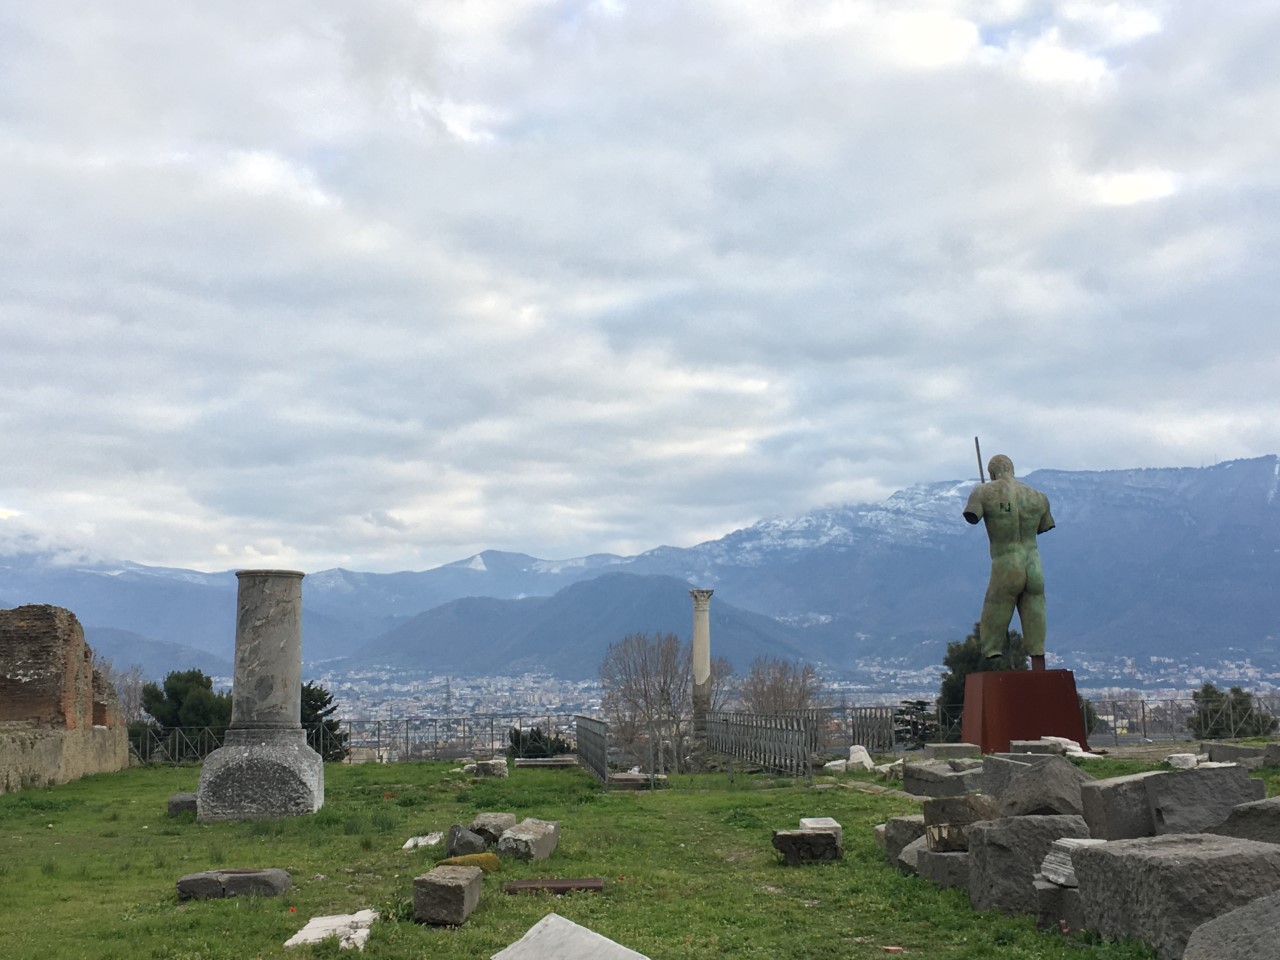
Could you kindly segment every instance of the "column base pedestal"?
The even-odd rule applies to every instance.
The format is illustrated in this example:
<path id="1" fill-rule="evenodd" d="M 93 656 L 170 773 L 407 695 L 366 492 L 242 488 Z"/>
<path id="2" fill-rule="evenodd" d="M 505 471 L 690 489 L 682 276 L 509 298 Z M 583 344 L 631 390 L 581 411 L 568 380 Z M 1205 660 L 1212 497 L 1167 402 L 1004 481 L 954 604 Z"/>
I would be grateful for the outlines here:
<path id="1" fill-rule="evenodd" d="M 304 731 L 297 730 L 228 730 L 226 745 L 208 755 L 202 768 L 197 796 L 197 819 L 202 822 L 268 819 L 314 813 L 324 805 L 323 761 L 319 754 L 307 745 Z"/>
<path id="2" fill-rule="evenodd" d="M 979 745 L 983 753 L 1008 752 L 1011 740 L 1035 740 L 1045 736 L 1060 736 L 1076 741 L 1087 751 L 1086 733 L 1076 691 L 1073 672 L 1067 670 L 999 671 L 971 673 L 966 679 L 962 732 L 962 741 Z"/>

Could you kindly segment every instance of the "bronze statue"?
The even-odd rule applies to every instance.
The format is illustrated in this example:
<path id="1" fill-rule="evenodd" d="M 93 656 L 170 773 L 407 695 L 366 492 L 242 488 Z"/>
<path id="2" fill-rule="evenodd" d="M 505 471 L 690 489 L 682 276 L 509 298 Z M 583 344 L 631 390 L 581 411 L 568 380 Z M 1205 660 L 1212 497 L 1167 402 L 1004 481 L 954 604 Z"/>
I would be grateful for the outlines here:
<path id="1" fill-rule="evenodd" d="M 1043 493 L 1016 480 L 1012 461 L 1004 455 L 995 455 L 988 464 L 990 479 L 979 484 L 969 496 L 963 515 L 970 525 L 984 519 L 990 546 L 991 572 L 980 621 L 979 641 L 986 658 L 999 657 L 1002 653 L 1013 612 L 1016 606 L 1033 670 L 1045 670 L 1045 645 L 1046 625 L 1044 583 L 1036 536 L 1055 527 L 1048 499 Z"/>

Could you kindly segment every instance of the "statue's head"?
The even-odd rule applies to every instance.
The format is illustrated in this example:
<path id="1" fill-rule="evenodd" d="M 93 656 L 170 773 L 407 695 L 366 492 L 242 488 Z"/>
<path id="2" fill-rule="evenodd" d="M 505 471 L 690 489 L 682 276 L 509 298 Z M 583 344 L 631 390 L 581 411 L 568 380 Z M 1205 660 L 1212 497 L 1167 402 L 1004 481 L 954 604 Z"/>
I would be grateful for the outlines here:
<path id="1" fill-rule="evenodd" d="M 1014 467 L 1012 461 L 1006 455 L 995 455 L 990 460 L 988 466 L 988 472 L 991 479 L 994 480 L 1014 477 Z"/>

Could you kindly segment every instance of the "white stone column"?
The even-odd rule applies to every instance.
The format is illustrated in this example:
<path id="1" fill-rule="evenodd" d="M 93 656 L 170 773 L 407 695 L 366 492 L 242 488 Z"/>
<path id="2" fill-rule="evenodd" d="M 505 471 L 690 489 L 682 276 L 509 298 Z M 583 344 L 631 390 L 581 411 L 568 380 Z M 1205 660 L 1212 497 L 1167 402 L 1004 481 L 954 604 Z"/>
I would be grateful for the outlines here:
<path id="1" fill-rule="evenodd" d="M 300 722 L 301 690 L 301 582 L 305 574 L 296 571 L 252 570 L 238 572 L 237 623 L 231 723 L 221 748 L 208 755 L 202 768 L 197 796 L 197 818 L 202 821 L 235 821 L 289 816 L 314 812 L 323 805 L 323 761 L 309 745 Z"/>
<path id="2" fill-rule="evenodd" d="M 710 589 L 692 589 L 690 593 L 694 606 L 692 646 L 693 698 L 694 736 L 705 741 L 706 731 L 706 717 L 711 707 L 711 668 L 709 606 L 714 591 Z"/>

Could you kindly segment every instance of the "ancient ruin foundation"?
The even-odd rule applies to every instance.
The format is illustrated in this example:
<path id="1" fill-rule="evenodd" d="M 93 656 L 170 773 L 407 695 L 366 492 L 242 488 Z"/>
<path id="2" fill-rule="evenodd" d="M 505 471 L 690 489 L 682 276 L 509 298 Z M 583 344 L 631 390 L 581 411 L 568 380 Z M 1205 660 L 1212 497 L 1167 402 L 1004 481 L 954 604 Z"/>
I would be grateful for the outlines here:
<path id="1" fill-rule="evenodd" d="M 84 632 L 76 616 L 67 609 L 46 605 L 28 605 L 0 612 L 0 793 L 36 786 L 67 782 L 85 775 L 122 769 L 128 764 L 127 734 L 113 688 L 92 667 L 92 652 L 84 640 Z"/>

